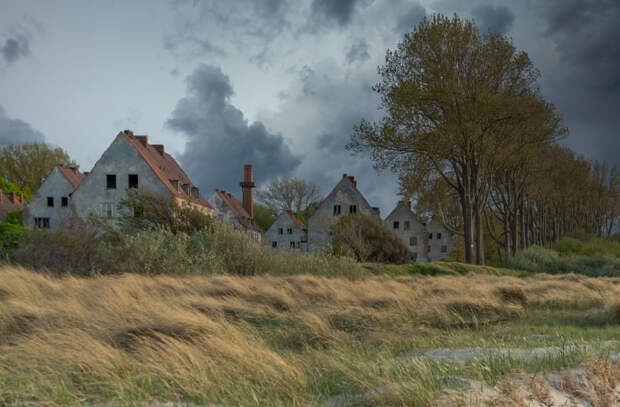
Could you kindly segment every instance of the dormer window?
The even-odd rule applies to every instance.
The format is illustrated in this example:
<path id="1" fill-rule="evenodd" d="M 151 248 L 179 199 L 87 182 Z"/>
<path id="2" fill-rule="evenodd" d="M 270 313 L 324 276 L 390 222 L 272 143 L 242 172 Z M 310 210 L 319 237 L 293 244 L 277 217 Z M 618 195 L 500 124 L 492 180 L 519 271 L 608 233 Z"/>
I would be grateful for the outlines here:
<path id="1" fill-rule="evenodd" d="M 189 195 L 190 191 L 189 186 L 189 184 L 182 184 L 182 188 L 185 193 L 185 194 Z"/>
<path id="2" fill-rule="evenodd" d="M 170 182 L 174 189 L 177 191 L 179 190 L 179 181 L 177 180 L 172 180 L 171 178 Z"/>

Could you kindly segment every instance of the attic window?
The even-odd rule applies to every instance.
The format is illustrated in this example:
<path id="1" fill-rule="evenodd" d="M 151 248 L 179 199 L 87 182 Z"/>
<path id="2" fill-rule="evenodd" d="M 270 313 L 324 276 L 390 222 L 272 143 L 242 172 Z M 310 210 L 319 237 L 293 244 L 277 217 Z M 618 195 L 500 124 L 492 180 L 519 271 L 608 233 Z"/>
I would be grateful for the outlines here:
<path id="1" fill-rule="evenodd" d="M 128 177 L 128 188 L 138 188 L 138 175 L 136 174 L 129 174 Z"/>
<path id="2" fill-rule="evenodd" d="M 106 188 L 109 189 L 116 189 L 116 175 L 114 174 L 109 174 L 107 175 L 106 176 Z"/>
<path id="3" fill-rule="evenodd" d="M 399 221 L 394 221 L 393 224 L 393 228 L 395 229 L 399 229 Z"/>
<path id="4" fill-rule="evenodd" d="M 441 233 L 437 233 L 436 236 L 437 239 L 441 239 Z"/>
<path id="5" fill-rule="evenodd" d="M 341 205 L 334 205 L 333 210 L 333 212 L 334 216 L 342 214 L 341 213 Z"/>
<path id="6" fill-rule="evenodd" d="M 283 235 L 283 228 L 279 228 L 278 230 L 278 234 Z"/>
<path id="7" fill-rule="evenodd" d="M 63 207 L 67 207 L 68 205 L 68 197 L 61 197 L 61 206 Z"/>
<path id="8" fill-rule="evenodd" d="M 356 214 L 357 210 L 357 209 L 356 205 L 350 205 L 349 208 L 349 213 L 354 214 Z"/>
<path id="9" fill-rule="evenodd" d="M 54 198 L 52 197 L 47 197 L 47 207 L 54 207 Z"/>
<path id="10" fill-rule="evenodd" d="M 293 232 L 292 228 L 287 228 L 287 232 L 290 236 Z"/>

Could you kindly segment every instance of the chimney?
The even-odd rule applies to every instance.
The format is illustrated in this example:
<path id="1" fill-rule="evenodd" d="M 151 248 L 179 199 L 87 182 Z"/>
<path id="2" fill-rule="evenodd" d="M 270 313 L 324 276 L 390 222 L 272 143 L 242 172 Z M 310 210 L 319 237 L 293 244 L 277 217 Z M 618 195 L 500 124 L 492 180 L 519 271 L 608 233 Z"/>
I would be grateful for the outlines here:
<path id="1" fill-rule="evenodd" d="M 246 164 L 248 165 L 244 165 L 244 180 L 239 184 L 242 188 L 243 193 L 242 204 L 243 207 L 249 215 L 250 219 L 253 219 L 253 193 L 252 189 L 256 187 L 256 183 L 253 180 L 253 170 L 252 165 Z"/>
<path id="2" fill-rule="evenodd" d="M 375 216 L 379 219 L 380 219 L 380 208 L 378 207 L 372 207 L 373 212 Z"/>
<path id="3" fill-rule="evenodd" d="M 411 201 L 409 200 L 401 200 L 400 203 L 406 206 L 407 206 L 408 209 L 411 209 Z"/>
<path id="4" fill-rule="evenodd" d="M 126 135 L 133 136 L 133 132 L 130 130 L 125 130 L 122 132 Z"/>
<path id="5" fill-rule="evenodd" d="M 135 137 L 145 148 L 148 144 L 148 137 L 147 135 L 143 135 L 141 136 L 135 136 Z"/>
<path id="6" fill-rule="evenodd" d="M 164 154 L 164 145 L 162 144 L 155 144 L 157 145 L 152 145 L 159 153 L 162 157 Z"/>
<path id="7" fill-rule="evenodd" d="M 354 177 L 355 176 L 348 176 L 348 177 L 354 186 L 355 188 L 357 185 L 356 181 Z"/>
<path id="8" fill-rule="evenodd" d="M 70 166 L 69 168 L 73 173 L 77 174 L 78 170 L 77 172 L 77 167 L 75 166 Z"/>

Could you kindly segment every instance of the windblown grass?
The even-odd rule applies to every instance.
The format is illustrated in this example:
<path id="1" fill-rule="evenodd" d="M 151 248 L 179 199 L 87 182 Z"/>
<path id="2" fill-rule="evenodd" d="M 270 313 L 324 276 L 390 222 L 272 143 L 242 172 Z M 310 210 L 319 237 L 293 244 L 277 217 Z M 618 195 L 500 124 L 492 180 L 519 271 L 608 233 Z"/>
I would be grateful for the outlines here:
<path id="1" fill-rule="evenodd" d="M 437 398 L 446 378 L 459 374 L 487 379 L 522 369 L 554 368 L 579 362 L 589 355 L 567 354 L 549 361 L 525 363 L 511 360 L 481 361 L 465 366 L 422 359 L 406 364 L 397 362 L 397 356 L 409 353 L 412 348 L 439 347 L 449 344 L 467 346 L 518 344 L 529 347 L 519 339 L 534 323 L 531 315 L 548 314 L 552 328 L 562 335 L 574 328 L 574 337 L 583 337 L 586 331 L 606 330 L 608 336 L 620 336 L 620 325 L 605 314 L 594 320 L 582 319 L 591 307 L 614 309 L 620 290 L 620 279 L 570 275 L 521 278 L 480 274 L 400 277 L 378 276 L 354 280 L 305 275 L 285 276 L 143 276 L 135 274 L 87 278 L 45 276 L 18 268 L 0 269 L 0 405 L 16 405 L 31 400 L 60 404 L 112 401 L 123 403 L 154 400 L 239 405 L 323 405 L 331 398 L 344 397 L 349 404 L 427 405 Z M 553 316 L 568 312 L 572 314 L 553 323 Z M 579 324 L 591 324 L 582 329 Z"/>

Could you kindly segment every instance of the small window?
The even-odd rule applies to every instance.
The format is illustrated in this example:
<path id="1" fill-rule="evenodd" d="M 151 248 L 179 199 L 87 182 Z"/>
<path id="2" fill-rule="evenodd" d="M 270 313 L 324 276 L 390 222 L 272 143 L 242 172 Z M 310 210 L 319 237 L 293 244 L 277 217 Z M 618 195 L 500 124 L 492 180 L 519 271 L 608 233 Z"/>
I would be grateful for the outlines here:
<path id="1" fill-rule="evenodd" d="M 447 247 L 446 245 L 442 245 L 441 248 L 441 253 L 447 253 Z"/>
<path id="2" fill-rule="evenodd" d="M 354 214 L 356 214 L 357 210 L 357 209 L 356 205 L 350 205 L 349 208 L 349 213 Z"/>
<path id="3" fill-rule="evenodd" d="M 273 241 L 272 243 L 272 247 L 275 248 L 277 247 L 277 241 Z"/>
<path id="4" fill-rule="evenodd" d="M 99 203 L 99 216 L 106 217 L 112 217 L 113 215 L 113 204 L 109 202 Z"/>
<path id="5" fill-rule="evenodd" d="M 336 217 L 336 215 L 340 215 L 341 213 L 341 205 L 334 205 L 333 209 L 333 213 Z"/>
<path id="6" fill-rule="evenodd" d="M 63 207 L 67 207 L 68 205 L 68 197 L 61 197 L 61 206 Z"/>
<path id="7" fill-rule="evenodd" d="M 287 234 L 292 235 L 293 231 L 292 228 L 287 228 Z"/>
<path id="8" fill-rule="evenodd" d="M 404 221 L 404 230 L 409 230 L 410 228 L 410 221 Z"/>
<path id="9" fill-rule="evenodd" d="M 116 175 L 114 174 L 109 174 L 107 175 L 106 176 L 106 188 L 109 189 L 116 189 Z"/>
<path id="10" fill-rule="evenodd" d="M 393 224 L 393 228 L 395 229 L 399 229 L 399 221 L 394 221 Z"/>
<path id="11" fill-rule="evenodd" d="M 441 233 L 437 233 L 436 236 L 437 239 L 441 239 L 442 235 Z"/>
<path id="12" fill-rule="evenodd" d="M 283 228 L 279 228 L 278 230 L 278 234 L 283 235 Z"/>
<path id="13" fill-rule="evenodd" d="M 413 236 L 411 237 L 410 237 L 409 241 L 409 245 L 412 246 L 417 246 L 417 237 Z"/>
<path id="14" fill-rule="evenodd" d="M 296 248 L 300 249 L 298 248 L 300 248 L 300 243 L 298 240 L 296 243 Z"/>
<path id="15" fill-rule="evenodd" d="M 433 235 L 431 232 L 429 235 L 429 240 L 432 240 L 433 236 Z"/>
<path id="16" fill-rule="evenodd" d="M 52 197 L 47 197 L 47 207 L 54 207 L 54 198 Z"/>
<path id="17" fill-rule="evenodd" d="M 138 175 L 136 174 L 129 174 L 128 177 L 128 188 L 138 188 Z"/>
<path id="18" fill-rule="evenodd" d="M 292 241 L 290 243 L 290 248 L 296 248 L 296 242 Z"/>
<path id="19" fill-rule="evenodd" d="M 34 217 L 35 226 L 38 228 L 45 229 L 49 229 L 50 227 L 50 219 L 48 218 L 36 217 L 35 219 Z"/>

